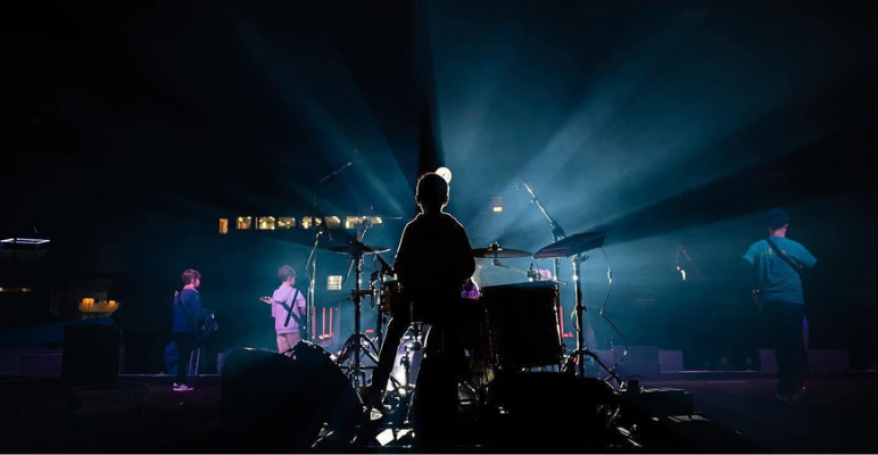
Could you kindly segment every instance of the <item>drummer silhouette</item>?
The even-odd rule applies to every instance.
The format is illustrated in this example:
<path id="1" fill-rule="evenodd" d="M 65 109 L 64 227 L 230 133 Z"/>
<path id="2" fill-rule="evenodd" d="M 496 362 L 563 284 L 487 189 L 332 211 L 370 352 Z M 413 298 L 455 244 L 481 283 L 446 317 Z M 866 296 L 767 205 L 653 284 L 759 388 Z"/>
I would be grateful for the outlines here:
<path id="1" fill-rule="evenodd" d="M 427 173 L 420 178 L 417 185 L 416 200 L 422 211 L 404 227 L 394 266 L 398 279 L 412 303 L 410 312 L 408 305 L 400 305 L 389 325 L 379 357 L 379 363 L 372 377 L 372 384 L 364 390 L 364 400 L 371 404 L 380 404 L 387 384 L 401 338 L 413 320 L 431 325 L 431 332 L 427 340 L 427 353 L 419 374 L 416 388 L 415 417 L 422 422 L 420 439 L 426 445 L 435 445 L 436 439 L 449 440 L 443 436 L 453 429 L 445 427 L 453 423 L 457 397 L 457 369 L 464 350 L 453 341 L 456 337 L 447 335 L 455 330 L 454 309 L 461 296 L 462 286 L 472 277 L 476 266 L 468 236 L 463 226 L 453 216 L 443 211 L 449 200 L 449 183 L 436 173 Z M 431 340 L 438 349 L 431 350 Z M 441 338 L 443 346 L 436 346 Z"/>

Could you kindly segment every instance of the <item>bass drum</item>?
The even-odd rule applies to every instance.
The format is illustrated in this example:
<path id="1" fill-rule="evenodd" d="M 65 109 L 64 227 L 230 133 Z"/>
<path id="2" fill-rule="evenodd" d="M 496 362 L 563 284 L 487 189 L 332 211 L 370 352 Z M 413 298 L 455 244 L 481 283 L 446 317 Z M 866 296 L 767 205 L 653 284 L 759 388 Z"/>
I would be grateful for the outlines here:
<path id="1" fill-rule="evenodd" d="M 564 349 L 559 328 L 559 317 L 556 306 L 557 285 L 552 282 L 540 281 L 498 286 L 484 287 L 481 291 L 481 301 L 486 311 L 490 359 L 492 365 L 504 367 L 526 367 L 562 364 Z"/>

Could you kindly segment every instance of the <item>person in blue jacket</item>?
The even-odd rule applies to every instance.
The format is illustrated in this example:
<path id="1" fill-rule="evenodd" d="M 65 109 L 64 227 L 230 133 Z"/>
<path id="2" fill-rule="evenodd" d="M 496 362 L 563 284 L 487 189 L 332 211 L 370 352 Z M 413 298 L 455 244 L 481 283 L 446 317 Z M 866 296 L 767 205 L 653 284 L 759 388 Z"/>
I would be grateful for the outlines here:
<path id="1" fill-rule="evenodd" d="M 187 374 L 191 352 L 197 341 L 197 335 L 200 331 L 204 316 L 204 312 L 199 291 L 201 280 L 201 274 L 197 270 L 187 269 L 182 273 L 183 290 L 175 295 L 172 316 L 172 329 L 176 343 L 178 355 L 176 378 L 173 387 L 174 392 L 182 392 L 194 390 L 192 386 L 188 384 Z"/>

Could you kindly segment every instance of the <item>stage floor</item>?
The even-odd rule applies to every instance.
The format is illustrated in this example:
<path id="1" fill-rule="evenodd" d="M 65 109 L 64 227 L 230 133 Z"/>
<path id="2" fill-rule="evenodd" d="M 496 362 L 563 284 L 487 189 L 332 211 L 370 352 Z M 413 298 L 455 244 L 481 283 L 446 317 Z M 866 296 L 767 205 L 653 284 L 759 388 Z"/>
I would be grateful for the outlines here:
<path id="1" fill-rule="evenodd" d="M 694 394 L 697 410 L 723 428 L 739 431 L 745 438 L 766 452 L 803 453 L 876 452 L 878 447 L 874 433 L 874 424 L 878 419 L 878 375 L 844 375 L 812 378 L 808 383 L 808 393 L 797 406 L 789 406 L 774 400 L 774 379 L 765 378 L 657 381 L 645 383 L 647 387 L 665 387 L 686 389 Z M 99 410 L 82 416 L 41 404 L 15 416 L 7 414 L 3 415 L 3 452 L 149 452 L 168 453 L 191 452 L 224 452 L 219 427 L 219 386 L 213 384 L 185 393 L 174 393 L 168 385 L 150 385 L 141 411 L 132 413 L 117 409 L 110 413 Z M 722 447 L 704 447 L 704 451 L 724 451 Z"/>

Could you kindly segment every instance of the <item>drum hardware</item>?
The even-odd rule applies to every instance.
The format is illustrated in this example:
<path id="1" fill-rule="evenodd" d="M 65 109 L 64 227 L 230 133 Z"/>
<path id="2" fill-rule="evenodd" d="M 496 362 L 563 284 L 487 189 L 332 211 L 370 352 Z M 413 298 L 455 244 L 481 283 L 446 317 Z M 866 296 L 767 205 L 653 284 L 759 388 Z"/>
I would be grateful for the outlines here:
<path id="1" fill-rule="evenodd" d="M 534 262 L 532 261 L 528 269 L 526 270 L 504 264 L 499 259 L 532 257 L 532 254 L 523 250 L 513 249 L 509 249 L 501 247 L 498 242 L 493 242 L 489 247 L 473 250 L 474 257 L 478 259 L 492 259 L 492 265 L 498 267 L 504 268 L 527 276 L 530 281 L 543 281 L 545 278 L 534 269 Z M 566 282 L 555 280 L 560 284 L 567 285 Z"/>
<path id="2" fill-rule="evenodd" d="M 355 268 L 355 285 L 351 299 L 354 303 L 355 313 L 354 321 L 355 325 L 355 331 L 346 341 L 337 361 L 338 365 L 342 365 L 352 356 L 347 368 L 348 376 L 358 390 L 366 384 L 365 369 L 362 364 L 362 356 L 366 355 L 376 363 L 378 362 L 377 352 L 374 345 L 361 330 L 361 303 L 364 297 L 374 294 L 371 290 L 361 290 L 360 281 L 363 271 L 363 259 L 365 255 L 376 254 L 390 250 L 386 248 L 367 246 L 358 238 L 350 241 L 348 245 L 329 248 L 330 251 L 350 256 L 352 260 L 352 264 Z"/>
<path id="3" fill-rule="evenodd" d="M 482 288 L 481 304 L 484 312 L 484 323 L 489 365 L 505 371 L 517 371 L 522 368 L 528 368 L 552 365 L 562 365 L 564 361 L 564 349 L 559 326 L 556 303 L 559 285 L 551 281 L 536 281 Z"/>
<path id="4" fill-rule="evenodd" d="M 554 243 L 566 238 L 566 233 L 559 223 L 552 217 L 536 195 L 532 187 L 526 182 L 521 181 L 521 184 L 529 194 L 531 199 L 531 203 L 537 206 L 537 207 L 546 219 L 551 227 L 552 239 Z M 559 331 L 561 331 L 563 314 L 559 291 L 556 295 L 555 300 L 555 307 L 557 316 L 556 321 Z M 560 270 L 560 258 L 553 258 L 552 279 L 560 284 L 559 280 Z M 562 348 L 566 355 L 566 346 L 562 342 Z M 582 370 L 580 375 L 584 377 L 584 370 Z M 518 184 L 515 188 L 518 189 Z M 534 256 L 535 260 L 538 257 Z"/>
<path id="5" fill-rule="evenodd" d="M 550 258 L 557 259 L 563 257 L 570 257 L 573 267 L 573 275 L 575 295 L 575 309 L 577 320 L 577 350 L 568 357 L 567 365 L 570 366 L 574 360 L 578 358 L 580 377 L 585 377 L 585 355 L 592 358 L 615 379 L 621 383 L 621 378 L 599 358 L 596 354 L 591 352 L 584 344 L 583 321 L 583 314 L 587 311 L 582 302 L 581 275 L 580 271 L 582 262 L 589 258 L 583 254 L 592 249 L 603 247 L 606 233 L 600 232 L 589 233 L 585 232 L 555 242 L 543 248 L 534 254 L 534 258 Z"/>
<path id="6" fill-rule="evenodd" d="M 473 249 L 473 256 L 477 258 L 497 259 L 498 258 L 519 258 L 532 256 L 532 254 L 523 250 L 501 248 L 497 242 L 493 242 L 488 248 Z"/>

